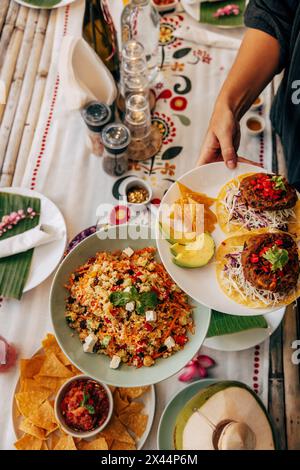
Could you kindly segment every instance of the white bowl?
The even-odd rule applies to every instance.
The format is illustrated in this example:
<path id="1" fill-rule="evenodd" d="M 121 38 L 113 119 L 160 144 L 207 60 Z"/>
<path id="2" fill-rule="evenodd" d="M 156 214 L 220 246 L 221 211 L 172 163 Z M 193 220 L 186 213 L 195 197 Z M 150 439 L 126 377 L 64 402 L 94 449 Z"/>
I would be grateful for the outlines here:
<path id="1" fill-rule="evenodd" d="M 103 430 L 108 424 L 111 418 L 113 410 L 113 399 L 111 391 L 107 385 L 87 375 L 78 375 L 73 377 L 64 383 L 57 393 L 54 406 L 54 410 L 56 419 L 63 431 L 68 434 L 74 437 L 87 439 L 93 437 Z M 76 431 L 69 427 L 66 423 L 60 409 L 60 404 L 63 397 L 67 388 L 69 387 L 71 383 L 82 379 L 95 381 L 102 386 L 105 390 L 107 394 L 109 401 L 109 410 L 108 415 L 106 419 L 102 425 L 90 431 Z"/>
<path id="2" fill-rule="evenodd" d="M 261 108 L 264 104 L 264 99 L 263 95 L 258 95 L 260 96 L 256 99 L 260 101 L 257 103 L 254 102 L 251 106 L 251 110 L 255 111 Z"/>
<path id="3" fill-rule="evenodd" d="M 260 135 L 264 132 L 266 125 L 264 118 L 263 118 L 257 114 L 252 113 L 254 114 L 249 114 L 246 116 L 245 123 L 248 134 L 254 136 L 258 136 Z M 258 122 L 260 124 L 260 128 L 261 129 L 257 130 L 250 129 L 248 123 L 250 120 L 254 120 Z"/>
<path id="4" fill-rule="evenodd" d="M 170 11 L 176 8 L 178 4 L 178 0 L 174 0 L 170 3 L 165 5 L 159 5 L 155 3 L 155 0 L 152 0 L 152 3 L 156 8 L 159 12 L 165 12 Z"/>
<path id="5" fill-rule="evenodd" d="M 152 198 L 152 193 L 153 195 L 152 189 L 148 182 L 147 182 L 140 178 L 130 178 L 124 186 L 124 199 L 128 205 L 129 206 L 136 210 L 141 209 L 148 204 L 149 204 Z M 132 203 L 128 201 L 127 200 L 127 191 L 134 187 L 140 187 L 145 189 L 148 193 L 148 197 L 144 202 L 140 203 Z"/>

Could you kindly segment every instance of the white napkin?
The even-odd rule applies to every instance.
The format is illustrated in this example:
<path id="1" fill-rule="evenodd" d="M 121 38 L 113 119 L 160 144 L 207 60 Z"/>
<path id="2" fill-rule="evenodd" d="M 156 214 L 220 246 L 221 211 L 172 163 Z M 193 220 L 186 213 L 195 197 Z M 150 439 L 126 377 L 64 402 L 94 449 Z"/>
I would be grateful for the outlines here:
<path id="1" fill-rule="evenodd" d="M 33 228 L 20 234 L 10 237 L 0 242 L 0 258 L 9 256 L 26 251 L 33 248 L 46 244 L 59 239 L 64 236 L 64 230 L 56 227 L 52 225 L 40 224 Z"/>
<path id="2" fill-rule="evenodd" d="M 95 52 L 84 39 L 66 35 L 62 40 L 58 66 L 66 105 L 69 110 L 81 109 L 87 103 L 94 100 L 111 105 L 117 97 L 117 91 L 114 80 L 110 72 Z"/>
<path id="3" fill-rule="evenodd" d="M 230 49 L 239 49 L 241 42 L 241 40 L 234 38 L 229 37 L 224 35 L 203 29 L 199 26 L 193 26 L 187 25 L 181 27 L 174 31 L 173 35 L 178 38 L 182 39 L 199 44 L 203 45 L 217 48 Z"/>

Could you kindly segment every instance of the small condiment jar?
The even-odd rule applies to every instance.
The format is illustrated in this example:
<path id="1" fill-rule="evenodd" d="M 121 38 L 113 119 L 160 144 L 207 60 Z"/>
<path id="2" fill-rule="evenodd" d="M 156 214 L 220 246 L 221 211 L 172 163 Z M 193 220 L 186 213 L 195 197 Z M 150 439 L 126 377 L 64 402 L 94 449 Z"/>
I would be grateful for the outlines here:
<path id="1" fill-rule="evenodd" d="M 102 139 L 104 147 L 103 168 L 106 173 L 112 176 L 119 176 L 125 173 L 128 169 L 128 155 L 127 150 L 131 140 L 131 135 L 129 129 L 125 125 L 118 123 L 110 123 L 102 130 Z"/>
<path id="2" fill-rule="evenodd" d="M 140 178 L 131 177 L 133 178 L 129 178 L 124 187 L 124 199 L 128 205 L 134 208 L 141 208 L 146 205 L 149 204 L 152 198 L 152 189 L 150 185 L 145 181 Z"/>
<path id="3" fill-rule="evenodd" d="M 263 95 L 259 95 L 256 99 L 252 104 L 251 106 L 251 110 L 255 111 L 261 108 L 264 104 L 264 100 Z"/>
<path id="4" fill-rule="evenodd" d="M 88 129 L 89 147 L 93 154 L 97 156 L 102 156 L 104 150 L 101 133 L 103 129 L 112 119 L 112 112 L 109 106 L 103 103 L 95 101 L 89 103 L 82 109 L 81 114 L 86 124 Z"/>
<path id="5" fill-rule="evenodd" d="M 265 129 L 265 121 L 261 116 L 254 114 L 249 114 L 246 118 L 246 126 L 247 130 L 250 135 L 257 136 L 263 133 Z"/>

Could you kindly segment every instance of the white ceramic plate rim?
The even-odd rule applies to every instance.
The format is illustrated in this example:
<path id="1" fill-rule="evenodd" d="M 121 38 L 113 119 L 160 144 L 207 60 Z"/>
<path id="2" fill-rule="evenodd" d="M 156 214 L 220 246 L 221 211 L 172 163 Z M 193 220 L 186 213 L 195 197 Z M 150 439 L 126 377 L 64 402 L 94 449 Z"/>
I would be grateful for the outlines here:
<path id="1" fill-rule="evenodd" d="M 143 447 L 151 431 L 153 424 L 155 414 L 156 404 L 156 400 L 155 385 L 151 384 L 149 391 L 145 392 L 149 394 L 149 401 L 148 420 L 146 428 L 142 437 L 136 439 L 137 445 L 137 450 L 141 450 Z M 15 400 L 15 394 L 18 393 L 20 386 L 20 376 L 19 376 L 13 392 L 12 399 L 11 407 L 12 413 L 12 420 L 14 432 L 17 439 L 22 438 L 22 431 L 18 430 L 17 421 L 18 417 L 17 414 L 17 410 Z M 33 357 L 43 351 L 43 348 L 39 348 L 32 356 Z"/>
<path id="2" fill-rule="evenodd" d="M 159 224 L 156 221 L 156 239 L 158 251 L 161 259 L 167 271 L 180 288 L 192 298 L 203 305 L 215 310 L 233 315 L 244 316 L 252 316 L 266 314 L 276 310 L 280 310 L 283 306 L 259 308 L 255 309 L 239 304 L 225 295 L 219 286 L 216 277 L 214 261 L 200 269 L 184 269 L 174 265 L 172 261 L 172 256 L 169 250 L 170 245 L 167 240 L 163 239 L 161 235 Z M 177 181 L 181 182 L 196 191 L 204 192 L 209 196 L 216 197 L 223 185 L 231 179 L 239 175 L 251 172 L 266 172 L 268 170 L 252 165 L 239 162 L 235 170 L 230 170 L 225 166 L 223 162 L 215 162 L 192 169 L 180 177 Z M 163 205 L 172 203 L 178 196 L 179 192 L 175 182 L 170 187 L 164 196 L 161 202 L 157 220 L 158 222 Z M 222 241 L 230 237 L 232 235 L 223 233 L 218 223 L 212 235 L 217 249 Z M 197 187 L 198 182 L 202 177 L 203 183 L 203 187 Z"/>
<path id="3" fill-rule="evenodd" d="M 42 9 L 48 9 L 46 10 L 63 7 L 67 5 L 75 2 L 77 0 L 61 0 L 60 3 L 57 4 L 51 7 L 41 6 L 33 5 L 29 4 L 24 1 L 20 0 L 14 0 L 14 1 L 22 6 L 29 7 L 27 8 Z"/>
<path id="4" fill-rule="evenodd" d="M 38 197 L 41 201 L 41 205 L 44 204 L 51 208 L 51 209 L 59 221 L 59 227 L 63 229 L 65 234 L 63 238 L 52 242 L 48 244 L 40 246 L 34 249 L 30 271 L 23 291 L 24 293 L 36 287 L 51 275 L 56 268 L 63 256 L 66 247 L 67 237 L 66 225 L 62 214 L 55 204 L 52 201 L 42 194 L 36 191 L 21 187 L 10 187 L 6 188 L 0 188 L 0 192 L 15 193 L 24 196 Z M 40 259 L 43 259 L 43 264 L 47 267 L 43 271 L 37 272 L 37 267 L 40 266 Z M 42 213 L 40 219 L 40 223 L 47 223 L 47 214 Z M 49 252 L 49 254 L 45 257 L 45 252 L 48 251 L 50 245 L 54 246 Z"/>
<path id="5" fill-rule="evenodd" d="M 221 381 L 223 380 L 221 379 L 201 379 L 188 384 L 188 385 L 177 392 L 174 393 L 167 403 L 161 415 L 158 426 L 157 433 L 157 449 L 160 450 L 166 450 L 160 448 L 160 438 L 161 426 L 163 422 L 165 415 L 169 408 L 179 395 L 188 389 L 195 386 L 197 384 L 199 384 L 199 388 L 197 392 L 195 392 L 196 394 L 200 390 L 205 387 Z M 174 430 L 170 430 L 171 433 Z M 171 450 L 175 450 L 174 448 Z"/>
<path id="6" fill-rule="evenodd" d="M 138 382 L 124 384 L 116 374 L 114 381 L 98 376 L 97 376 L 76 361 L 70 355 L 60 338 L 60 334 L 56 334 L 56 329 L 53 312 L 52 311 L 52 304 L 53 292 L 60 274 L 61 269 L 63 269 L 64 263 L 71 257 L 75 250 L 79 250 L 82 245 L 86 243 L 89 238 L 97 236 L 97 233 L 104 230 L 104 229 L 94 233 L 77 244 L 75 248 L 65 257 L 55 274 L 55 276 L 52 282 L 49 299 L 49 306 L 51 317 L 52 326 L 55 333 L 56 339 L 60 347 L 66 356 L 70 359 L 71 363 L 74 363 L 83 373 L 103 382 L 118 387 L 135 387 L 153 385 L 169 378 L 176 374 L 185 365 L 181 363 L 179 367 L 174 367 L 171 373 L 163 375 L 159 380 L 147 379 L 142 379 Z M 203 331 L 205 330 L 205 334 L 203 334 L 203 340 L 197 343 L 197 330 L 190 338 L 190 344 L 193 343 L 193 348 L 191 348 L 193 352 L 190 356 L 191 359 L 201 347 L 206 336 L 210 323 L 211 313 L 209 309 L 205 318 L 202 318 L 202 323 L 204 326 Z M 115 227 L 111 226 L 108 230 L 112 230 L 120 228 L 120 226 Z M 176 357 L 176 354 L 180 354 L 183 350 L 169 357 Z M 107 365 L 109 361 L 108 357 L 103 357 L 107 360 Z M 160 258 L 158 250 L 156 255 Z M 196 316 L 198 312 L 194 312 L 194 316 Z M 131 240 L 131 245 L 135 241 Z M 130 246 L 130 240 L 129 242 L 127 246 Z M 145 247 L 147 243 L 145 239 Z M 187 363 L 189 359 L 184 362 Z M 205 321 L 207 325 L 204 325 Z M 167 359 L 163 360 L 167 362 Z"/>
<path id="7" fill-rule="evenodd" d="M 283 308 L 265 315 L 264 316 L 270 327 L 263 329 L 252 329 L 226 335 L 217 336 L 205 339 L 203 346 L 207 347 L 214 350 L 232 352 L 242 351 L 253 347 L 264 342 L 266 340 L 275 332 L 281 323 L 285 315 L 286 307 Z"/>

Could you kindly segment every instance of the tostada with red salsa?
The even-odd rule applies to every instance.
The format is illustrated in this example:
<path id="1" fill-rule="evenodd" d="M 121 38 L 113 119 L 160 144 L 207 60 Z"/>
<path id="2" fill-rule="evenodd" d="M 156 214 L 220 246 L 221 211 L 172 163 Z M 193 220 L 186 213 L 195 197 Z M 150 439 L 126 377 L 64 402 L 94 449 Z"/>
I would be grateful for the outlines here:
<path id="1" fill-rule="evenodd" d="M 300 273 L 299 250 L 296 239 L 291 234 L 281 231 L 268 231 L 263 229 L 259 231 L 230 237 L 222 242 L 217 251 L 217 276 L 219 284 L 226 295 L 236 302 L 252 308 L 262 308 L 267 306 L 278 307 L 289 304 L 298 298 L 300 291 Z"/>
<path id="2" fill-rule="evenodd" d="M 288 231 L 290 224 L 294 224 L 297 220 L 297 210 L 299 210 L 299 205 L 297 192 L 288 182 L 284 176 L 261 172 L 242 175 L 231 180 L 221 189 L 217 199 L 217 211 L 218 221 L 222 229 L 226 233 L 255 230 L 266 228 Z"/>

